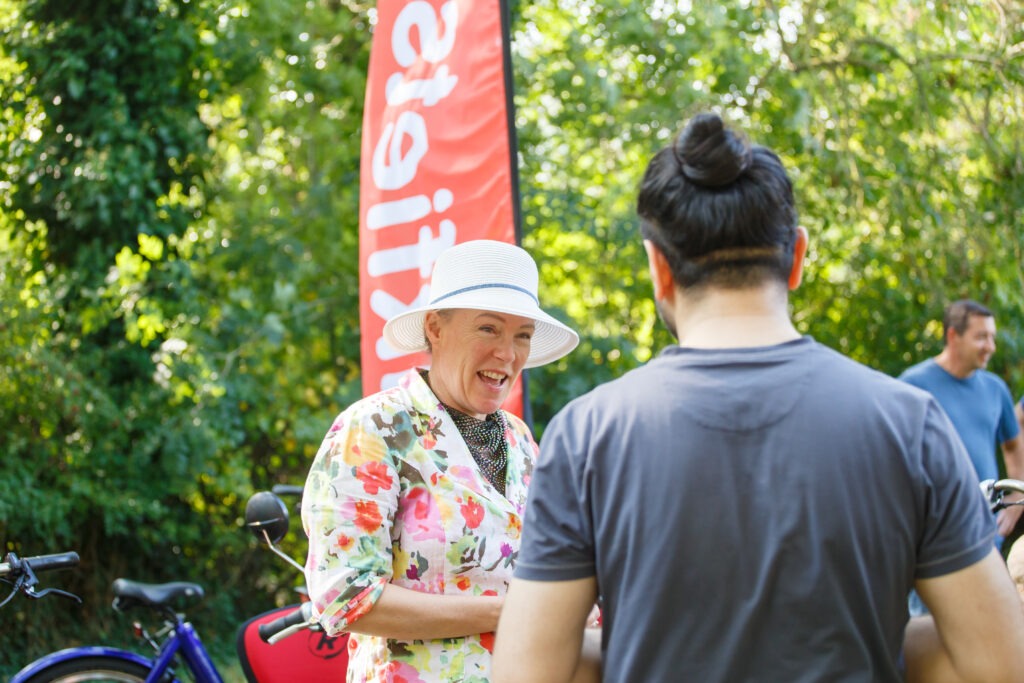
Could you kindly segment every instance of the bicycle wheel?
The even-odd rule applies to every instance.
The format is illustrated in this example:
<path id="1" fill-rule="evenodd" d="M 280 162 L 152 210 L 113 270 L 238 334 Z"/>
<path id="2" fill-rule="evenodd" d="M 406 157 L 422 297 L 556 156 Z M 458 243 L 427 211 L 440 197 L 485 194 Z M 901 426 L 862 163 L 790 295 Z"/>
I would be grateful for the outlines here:
<path id="1" fill-rule="evenodd" d="M 74 683 L 90 681 L 95 682 L 130 683 L 144 683 L 151 669 L 140 664 L 115 657 L 96 656 L 94 657 L 85 657 L 58 662 L 38 672 L 24 683 Z"/>

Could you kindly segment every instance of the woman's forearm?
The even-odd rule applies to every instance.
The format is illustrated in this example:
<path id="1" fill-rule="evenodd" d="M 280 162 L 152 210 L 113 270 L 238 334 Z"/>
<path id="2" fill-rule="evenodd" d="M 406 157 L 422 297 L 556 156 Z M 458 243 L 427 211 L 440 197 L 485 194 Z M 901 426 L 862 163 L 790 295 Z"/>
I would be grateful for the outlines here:
<path id="1" fill-rule="evenodd" d="M 402 640 L 423 640 L 458 637 L 490 632 L 496 629 L 503 601 L 503 597 L 491 596 L 472 596 L 429 594 L 389 584 L 384 587 L 380 598 L 368 612 L 350 625 L 345 631 Z"/>

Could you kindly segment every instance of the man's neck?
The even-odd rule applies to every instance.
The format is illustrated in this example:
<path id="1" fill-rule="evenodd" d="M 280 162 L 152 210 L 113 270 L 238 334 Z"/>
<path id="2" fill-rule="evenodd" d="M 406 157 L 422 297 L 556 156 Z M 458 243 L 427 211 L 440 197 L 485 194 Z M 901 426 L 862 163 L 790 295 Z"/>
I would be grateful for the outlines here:
<path id="1" fill-rule="evenodd" d="M 784 290 L 769 286 L 742 290 L 716 289 L 704 292 L 695 298 L 680 296 L 675 307 L 676 324 L 680 346 L 707 349 L 770 346 L 797 339 L 801 336 L 790 320 L 787 307 L 788 300 Z"/>
<path id="2" fill-rule="evenodd" d="M 947 346 L 942 352 L 933 359 L 940 367 L 951 375 L 959 379 L 965 379 L 971 376 L 978 369 L 960 363 L 950 351 Z"/>

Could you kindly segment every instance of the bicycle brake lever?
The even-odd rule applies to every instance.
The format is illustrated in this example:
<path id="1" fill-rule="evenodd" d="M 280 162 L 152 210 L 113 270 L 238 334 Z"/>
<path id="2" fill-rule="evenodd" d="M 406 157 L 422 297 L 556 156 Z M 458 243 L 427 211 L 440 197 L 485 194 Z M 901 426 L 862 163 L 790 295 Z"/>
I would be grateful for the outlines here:
<path id="1" fill-rule="evenodd" d="M 37 591 L 32 588 L 30 588 L 24 592 L 29 597 L 35 599 L 40 599 L 52 593 L 53 594 L 70 599 L 82 605 L 82 599 L 78 596 L 69 592 L 58 589 L 52 588 L 43 589 L 42 591 Z"/>

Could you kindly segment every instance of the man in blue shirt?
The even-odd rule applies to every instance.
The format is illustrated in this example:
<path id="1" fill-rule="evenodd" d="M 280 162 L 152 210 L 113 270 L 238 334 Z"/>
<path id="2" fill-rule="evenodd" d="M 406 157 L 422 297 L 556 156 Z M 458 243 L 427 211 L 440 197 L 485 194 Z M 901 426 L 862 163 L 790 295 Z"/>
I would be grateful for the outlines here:
<path id="1" fill-rule="evenodd" d="M 985 369 L 996 348 L 996 325 L 992 311 L 977 302 L 965 299 L 948 304 L 943 317 L 945 345 L 940 354 L 907 369 L 899 378 L 934 395 L 948 415 L 965 445 L 980 480 L 995 479 L 999 476 L 996 454 L 996 444 L 1001 445 L 1007 476 L 1024 480 L 1024 442 L 1009 389 L 1003 380 Z M 1024 508 L 1015 506 L 999 511 L 997 522 L 999 536 L 1004 537 L 1012 532 Z"/>

